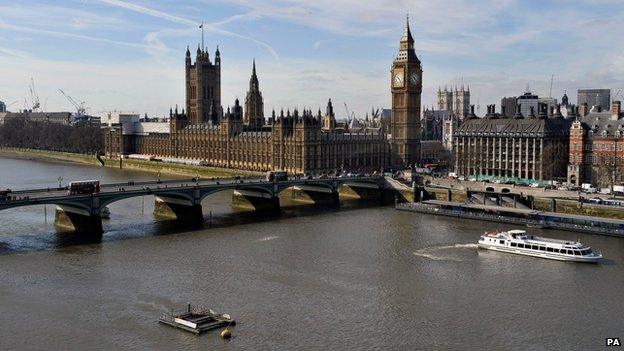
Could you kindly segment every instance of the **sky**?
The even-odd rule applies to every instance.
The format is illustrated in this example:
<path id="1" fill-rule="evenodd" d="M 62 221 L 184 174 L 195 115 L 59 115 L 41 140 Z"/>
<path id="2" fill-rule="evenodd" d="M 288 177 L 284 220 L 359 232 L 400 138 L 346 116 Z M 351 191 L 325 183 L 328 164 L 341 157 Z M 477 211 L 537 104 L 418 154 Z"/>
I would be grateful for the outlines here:
<path id="1" fill-rule="evenodd" d="M 621 21 L 624 17 L 624 3 L 620 0 L 410 0 L 313 0 L 58 0 L 52 1 L 0 0 L 0 98 L 13 110 L 23 109 L 30 97 L 29 86 L 32 78 L 42 106 L 48 111 L 73 110 L 72 106 L 58 90 L 63 90 L 77 101 L 84 101 L 91 115 L 113 110 L 135 112 L 152 116 L 165 116 L 171 106 L 184 105 L 184 57 L 187 44 L 194 53 L 201 41 L 200 23 L 204 21 L 205 45 L 213 57 L 218 44 L 222 59 L 222 102 L 226 108 L 237 98 L 243 100 L 248 88 L 252 62 L 255 58 L 267 115 L 274 108 L 323 108 L 331 97 L 339 117 L 345 117 L 344 103 L 360 117 L 373 107 L 390 108 L 390 68 L 395 57 L 408 12 L 416 49 L 424 69 L 422 105 L 435 105 L 437 87 L 470 85 L 472 103 L 480 105 L 482 115 L 487 104 L 500 104 L 501 97 L 523 94 L 528 84 L 533 93 L 548 97 L 553 74 L 552 96 L 560 98 L 566 90 L 574 103 L 578 88 L 610 88 L 620 101 L 624 84 L 624 51 Z"/>

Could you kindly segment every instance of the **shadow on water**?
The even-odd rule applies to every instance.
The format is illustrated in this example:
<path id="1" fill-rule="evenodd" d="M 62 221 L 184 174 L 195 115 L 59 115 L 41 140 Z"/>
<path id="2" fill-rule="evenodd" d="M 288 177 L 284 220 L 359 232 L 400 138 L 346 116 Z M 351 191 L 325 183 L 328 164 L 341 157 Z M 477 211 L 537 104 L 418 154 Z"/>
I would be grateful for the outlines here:
<path id="1" fill-rule="evenodd" d="M 184 233 L 206 231 L 212 229 L 224 228 L 243 225 L 286 220 L 291 218 L 320 216 L 333 213 L 368 209 L 383 206 L 378 201 L 356 200 L 342 200 L 339 208 L 323 207 L 312 205 L 289 205 L 282 207 L 280 213 L 272 213 L 236 210 L 226 213 L 208 214 L 204 213 L 204 222 L 199 225 L 173 220 L 154 220 L 148 223 L 125 223 L 115 224 L 113 219 L 103 221 L 104 233 L 101 238 L 97 238 L 64 232 L 52 232 L 37 234 L 19 234 L 0 238 L 0 255 L 54 249 L 60 249 L 84 245 L 92 245 L 104 242 L 113 242 L 151 236 L 164 236 Z"/>

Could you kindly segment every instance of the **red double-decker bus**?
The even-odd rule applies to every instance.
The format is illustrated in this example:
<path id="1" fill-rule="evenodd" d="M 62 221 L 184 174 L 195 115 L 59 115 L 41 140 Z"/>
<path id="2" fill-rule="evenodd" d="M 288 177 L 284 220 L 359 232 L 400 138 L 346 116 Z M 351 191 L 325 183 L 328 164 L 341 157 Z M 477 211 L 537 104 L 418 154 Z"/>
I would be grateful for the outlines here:
<path id="1" fill-rule="evenodd" d="M 68 190 L 68 195 L 88 194 L 99 193 L 100 191 L 100 184 L 99 180 L 88 180 L 84 181 L 74 181 L 69 183 Z"/>

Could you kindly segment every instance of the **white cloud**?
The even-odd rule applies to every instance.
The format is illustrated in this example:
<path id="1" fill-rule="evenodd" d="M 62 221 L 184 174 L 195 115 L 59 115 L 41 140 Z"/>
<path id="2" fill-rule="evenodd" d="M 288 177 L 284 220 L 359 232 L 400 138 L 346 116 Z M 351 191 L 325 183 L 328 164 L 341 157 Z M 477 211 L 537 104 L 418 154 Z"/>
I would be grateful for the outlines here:
<path id="1" fill-rule="evenodd" d="M 409 10 L 418 53 L 423 56 L 424 80 L 423 104 L 433 104 L 438 86 L 463 81 L 471 85 L 473 101 L 482 104 L 499 103 L 501 96 L 521 94 L 528 80 L 538 94 L 547 94 L 550 75 L 555 74 L 554 96 L 559 96 L 565 89 L 574 101 L 574 90 L 583 87 L 624 87 L 624 57 L 619 20 L 624 14 L 621 0 L 581 0 L 572 4 L 566 1 L 557 0 L 558 7 L 534 5 L 530 6 L 519 0 L 446 0 L 434 1 L 384 0 L 372 1 L 350 0 L 204 0 L 206 12 L 217 5 L 235 9 L 234 14 L 206 25 L 207 31 L 237 43 L 241 40 L 257 44 L 275 57 L 275 61 L 257 63 L 267 112 L 273 107 L 323 107 L 328 97 L 333 97 L 339 113 L 343 102 L 362 114 L 372 106 L 389 106 L 389 68 L 392 56 L 383 61 L 359 56 L 356 65 L 349 49 L 343 46 L 343 38 L 359 40 L 373 52 L 395 52 L 404 22 L 405 11 Z M 66 29 L 49 25 L 62 18 L 65 9 L 50 7 L 39 17 L 17 25 L 0 22 L 0 29 L 68 39 L 90 41 L 147 51 L 151 57 L 120 65 L 112 64 L 89 65 L 73 62 L 61 62 L 32 58 L 30 54 L 4 44 L 0 51 L 0 74 L 25 83 L 32 66 L 50 68 L 37 72 L 36 80 L 42 79 L 42 92 L 54 97 L 57 86 L 66 87 L 96 109 L 131 109 L 152 114 L 167 111 L 169 105 L 182 102 L 184 91 L 181 54 L 168 48 L 174 40 L 197 35 L 199 23 L 191 17 L 181 17 L 161 3 L 143 2 L 158 9 L 119 0 L 98 0 L 117 11 L 111 15 L 70 8 Z M 235 97 L 244 98 L 250 73 L 250 63 L 239 57 L 225 56 L 223 62 L 223 102 L 230 105 Z M 270 27 L 276 20 L 298 29 L 305 27 L 319 36 L 309 38 L 293 37 L 298 30 L 279 39 L 295 43 L 307 39 L 306 45 L 314 50 L 293 53 L 286 43 L 266 42 L 267 38 L 256 38 L 255 28 Z M 94 28 L 100 20 L 106 27 L 144 36 L 139 42 L 121 41 L 84 34 L 83 28 Z M 24 5 L 0 7 L 4 19 L 11 22 L 29 12 Z M 126 19 L 129 14 L 140 14 L 162 20 L 148 29 Z M 6 91 L 13 99 L 20 99 L 27 84 L 10 85 Z M 66 106 L 64 99 L 49 98 L 49 106 Z M 600 6 L 610 9 L 607 16 L 596 10 Z M 253 34 L 240 33 L 239 23 Z M 280 58 L 278 50 L 287 54 Z"/>
<path id="2" fill-rule="evenodd" d="M 160 18 L 172 22 L 196 28 L 200 23 L 185 18 L 149 8 L 129 3 L 125 1 L 117 0 L 98 0 L 101 2 L 109 5 L 118 7 L 150 16 Z M 224 20 L 213 23 L 204 23 L 203 25 L 204 29 L 215 33 L 251 41 L 263 47 L 279 62 L 280 57 L 271 45 L 252 37 L 243 35 L 220 28 L 221 25 L 243 18 L 248 17 L 245 15 L 237 15 Z"/>

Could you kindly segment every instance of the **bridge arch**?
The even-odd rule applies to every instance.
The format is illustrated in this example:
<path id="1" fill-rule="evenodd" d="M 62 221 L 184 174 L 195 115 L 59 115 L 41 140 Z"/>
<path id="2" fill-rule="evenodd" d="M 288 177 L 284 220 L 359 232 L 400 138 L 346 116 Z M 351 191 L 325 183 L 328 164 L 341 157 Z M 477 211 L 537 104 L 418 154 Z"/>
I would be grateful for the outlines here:
<path id="1" fill-rule="evenodd" d="M 141 193 L 133 193 L 131 192 L 123 194 L 117 194 L 113 196 L 100 195 L 100 208 L 107 206 L 116 202 L 137 197 L 147 196 L 162 197 L 172 198 L 189 201 L 191 203 L 193 203 L 193 196 L 187 192 L 175 191 L 156 191 L 149 194 Z"/>

